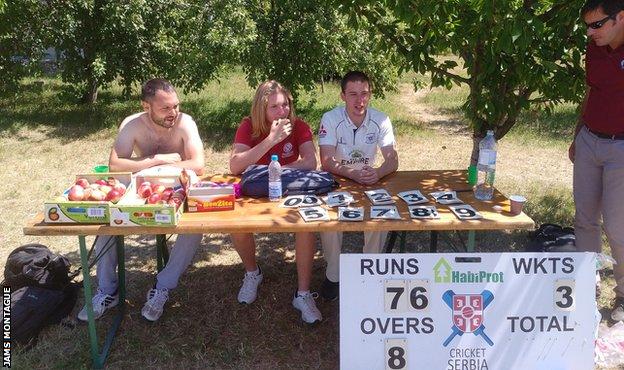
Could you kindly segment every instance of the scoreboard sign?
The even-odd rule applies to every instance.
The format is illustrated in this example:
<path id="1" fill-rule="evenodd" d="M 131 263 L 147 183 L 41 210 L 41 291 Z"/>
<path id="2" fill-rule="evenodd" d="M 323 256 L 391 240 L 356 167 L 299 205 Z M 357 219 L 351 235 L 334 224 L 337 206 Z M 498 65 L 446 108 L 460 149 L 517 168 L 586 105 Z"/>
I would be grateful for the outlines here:
<path id="1" fill-rule="evenodd" d="M 340 369 L 511 370 L 515 369 L 582 370 L 593 368 L 595 313 L 595 253 L 479 253 L 475 254 L 341 254 L 340 262 Z"/>

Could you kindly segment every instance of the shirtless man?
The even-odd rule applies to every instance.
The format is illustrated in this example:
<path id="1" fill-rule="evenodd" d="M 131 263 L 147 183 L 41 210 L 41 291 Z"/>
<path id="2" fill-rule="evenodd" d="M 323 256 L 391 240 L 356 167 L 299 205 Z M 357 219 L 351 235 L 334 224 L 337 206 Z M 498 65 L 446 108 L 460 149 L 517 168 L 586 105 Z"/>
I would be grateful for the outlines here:
<path id="1" fill-rule="evenodd" d="M 112 172 L 136 172 L 161 165 L 190 169 L 201 175 L 204 170 L 204 157 L 203 144 L 200 138 L 196 124 L 190 116 L 180 112 L 178 97 L 173 87 L 168 81 L 161 79 L 153 79 L 146 82 L 142 89 L 141 102 L 144 111 L 127 117 L 121 124 L 119 133 L 111 150 L 109 161 L 109 166 Z M 164 304 L 168 300 L 169 290 L 176 288 L 180 276 L 189 265 L 202 239 L 202 234 L 178 235 L 166 267 L 157 275 L 156 285 L 147 294 L 147 301 L 142 310 L 142 316 L 149 321 L 156 321 L 162 316 Z M 102 257 L 98 260 L 97 267 L 98 290 L 92 300 L 95 319 L 99 318 L 110 308 L 118 305 L 117 257 L 114 248 L 109 248 L 114 242 L 114 236 L 99 236 L 95 245 L 96 256 L 105 251 Z M 78 314 L 78 319 L 87 321 L 86 305 Z"/>

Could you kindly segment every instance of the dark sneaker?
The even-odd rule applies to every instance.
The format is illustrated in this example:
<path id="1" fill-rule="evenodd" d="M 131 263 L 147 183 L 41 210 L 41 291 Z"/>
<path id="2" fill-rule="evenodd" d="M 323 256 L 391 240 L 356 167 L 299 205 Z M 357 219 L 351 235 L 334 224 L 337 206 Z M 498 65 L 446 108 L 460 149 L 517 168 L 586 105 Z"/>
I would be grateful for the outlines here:
<path id="1" fill-rule="evenodd" d="M 611 315 L 611 319 L 614 321 L 624 321 L 624 297 L 616 297 L 615 303 L 612 310 Z"/>
<path id="2" fill-rule="evenodd" d="M 333 282 L 326 278 L 323 283 L 322 286 L 321 291 L 321 295 L 325 300 L 330 301 L 334 301 L 338 299 L 339 293 L 339 282 Z"/>

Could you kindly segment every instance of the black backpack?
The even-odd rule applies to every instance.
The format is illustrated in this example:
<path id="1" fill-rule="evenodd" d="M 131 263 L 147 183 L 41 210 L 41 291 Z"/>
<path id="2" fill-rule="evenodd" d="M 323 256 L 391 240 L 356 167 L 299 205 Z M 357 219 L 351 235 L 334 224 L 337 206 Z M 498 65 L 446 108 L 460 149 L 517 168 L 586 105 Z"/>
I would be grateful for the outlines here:
<path id="1" fill-rule="evenodd" d="M 71 282 L 70 269 L 70 263 L 68 259 L 52 252 L 46 246 L 39 244 L 28 244 L 17 248 L 10 253 L 5 266 L 3 286 L 11 288 L 11 302 L 12 338 L 18 342 L 30 346 L 34 344 L 41 329 L 50 324 L 57 324 L 71 312 L 77 300 L 79 285 Z"/>
<path id="2" fill-rule="evenodd" d="M 331 173 L 325 171 L 305 170 L 286 168 L 282 168 L 282 192 L 284 196 L 295 195 L 318 195 L 325 194 L 339 187 L 339 183 L 336 181 Z M 241 190 L 244 195 L 257 198 L 268 196 L 268 165 L 251 165 L 243 172 L 241 180 Z"/>
<path id="3" fill-rule="evenodd" d="M 574 228 L 568 227 L 563 227 L 559 225 L 546 223 L 548 224 L 542 224 L 534 233 L 531 238 L 531 242 L 527 245 L 526 250 L 528 252 L 576 252 Z"/>

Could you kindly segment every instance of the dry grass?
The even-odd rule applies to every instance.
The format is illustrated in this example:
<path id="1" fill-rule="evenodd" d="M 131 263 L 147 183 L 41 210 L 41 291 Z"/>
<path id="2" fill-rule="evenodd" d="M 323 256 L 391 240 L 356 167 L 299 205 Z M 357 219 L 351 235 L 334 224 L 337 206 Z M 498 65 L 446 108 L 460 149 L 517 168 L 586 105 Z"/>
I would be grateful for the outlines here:
<path id="1" fill-rule="evenodd" d="M 204 236 L 202 247 L 171 297 L 161 321 L 153 324 L 145 322 L 140 315 L 146 292 L 153 284 L 156 267 L 153 236 L 129 238 L 127 249 L 128 308 L 126 317 L 107 363 L 112 368 L 223 368 L 227 369 L 308 368 L 336 368 L 338 364 L 338 304 L 319 301 L 319 307 L 325 319 L 320 325 L 309 327 L 302 324 L 290 303 L 296 280 L 292 235 L 286 234 L 257 235 L 259 263 L 266 273 L 258 301 L 249 307 L 237 304 L 236 296 L 242 275 L 242 266 L 227 235 L 211 234 Z M 22 235 L 21 229 L 25 222 L 41 209 L 44 200 L 64 189 L 74 174 L 87 171 L 96 163 L 105 163 L 115 132 L 114 124 L 92 130 L 58 120 L 44 125 L 14 126 L 5 122 L 0 127 L 0 176 L 9 184 L 0 197 L 1 234 L 0 269 L 12 248 L 28 242 L 40 242 L 69 257 L 76 266 L 80 263 L 76 237 L 34 237 Z M 496 184 L 504 194 L 521 193 L 529 196 L 528 210 L 537 223 L 546 221 L 570 223 L 572 218 L 571 187 L 571 165 L 566 157 L 565 140 L 528 137 L 518 132 L 501 141 Z M 402 93 L 390 96 L 377 105 L 392 111 L 397 123 L 400 170 L 466 168 L 471 148 L 471 142 L 460 115 L 454 109 L 440 108 L 427 102 L 436 100 L 430 94 L 448 94 L 443 91 L 411 94 L 402 87 Z M 86 325 L 74 323 L 68 326 L 58 326 L 45 331 L 36 347 L 29 351 L 14 353 L 15 368 L 82 368 L 91 365 Z M 527 241 L 527 232 L 487 232 L 478 234 L 477 242 L 481 251 L 521 250 Z M 207 171 L 215 173 L 226 172 L 230 144 L 208 139 L 206 147 Z M 323 97 L 299 111 L 316 126 L 319 113 L 337 103 L 336 95 Z M 426 233 L 410 233 L 407 240 L 410 250 L 422 252 L 429 246 Z M 319 252 L 315 258 L 312 288 L 319 289 L 324 275 L 324 262 Z M 357 251 L 364 242 L 360 233 L 346 235 L 345 243 L 349 251 Z M 206 98 L 197 95 L 192 106 L 198 112 Z M 101 336 L 111 317 L 106 317 L 98 325 Z M 135 109 L 130 102 L 117 110 L 124 113 Z M 441 239 L 440 251 L 451 251 L 450 246 Z M 435 129 L 429 129 L 427 120 L 435 117 Z M 245 111 L 247 102 L 238 100 L 239 110 Z M 234 132 L 218 131 L 220 139 Z M 600 301 L 602 307 L 607 306 L 609 294 Z M 74 316 L 83 303 L 81 298 L 74 312 Z M 614 280 L 607 278 L 605 286 L 612 285 Z M 211 125 L 202 132 L 208 137 Z M 212 111 L 193 114 L 209 116 Z M 225 125 L 235 125 L 231 118 Z"/>

